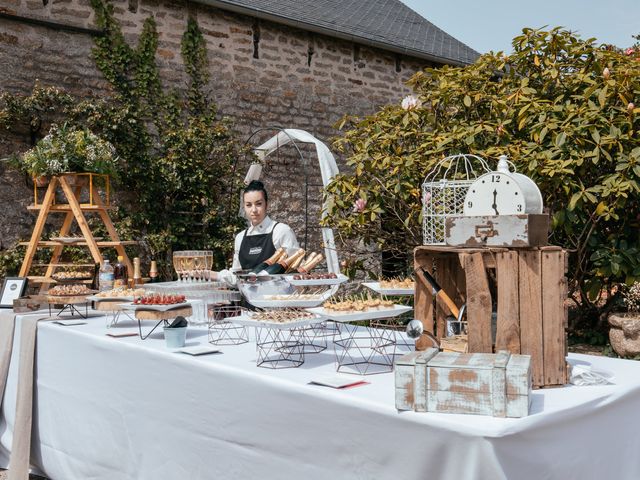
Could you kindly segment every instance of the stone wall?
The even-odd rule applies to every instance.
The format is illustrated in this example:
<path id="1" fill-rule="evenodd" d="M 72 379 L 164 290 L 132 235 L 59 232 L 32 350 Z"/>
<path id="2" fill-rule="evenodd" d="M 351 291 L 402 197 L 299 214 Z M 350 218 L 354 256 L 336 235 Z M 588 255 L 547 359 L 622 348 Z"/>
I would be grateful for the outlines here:
<path id="1" fill-rule="evenodd" d="M 184 88 L 185 78 L 180 51 L 180 41 L 189 15 L 196 17 L 207 41 L 211 75 L 210 90 L 221 114 L 232 118 L 241 138 L 246 138 L 257 129 L 273 125 L 307 130 L 328 144 L 339 133 L 332 127 L 345 113 L 363 115 L 373 113 L 381 105 L 397 102 L 410 91 L 403 83 L 417 70 L 429 66 L 427 62 L 272 23 L 183 0 L 114 0 L 117 16 L 130 43 L 135 44 L 145 18 L 152 14 L 156 18 L 159 35 L 158 59 L 163 83 L 169 87 Z M 93 40 L 90 32 L 65 31 L 54 26 L 37 25 L 0 17 L 0 90 L 28 94 L 37 78 L 43 84 L 63 87 L 74 95 L 109 95 L 109 87 L 89 57 Z M 291 224 L 302 236 L 304 205 L 302 168 L 295 155 L 284 153 L 271 162 L 264 178 L 270 188 L 274 216 Z M 0 9 L 3 13 L 95 30 L 94 14 L 87 0 L 1 0 Z M 5 207 L 0 215 L 0 246 L 6 248 L 18 238 L 28 236 L 33 220 L 23 207 L 31 201 L 32 194 L 23 178 L 0 167 L 0 201 Z M 0 157 L 28 148 L 28 136 L 10 138 L 5 135 L 0 139 Z M 320 189 L 312 186 L 309 225 L 316 225 Z M 315 155 L 307 149 L 311 183 L 320 183 Z M 251 143 L 258 145 L 273 132 L 254 136 Z"/>

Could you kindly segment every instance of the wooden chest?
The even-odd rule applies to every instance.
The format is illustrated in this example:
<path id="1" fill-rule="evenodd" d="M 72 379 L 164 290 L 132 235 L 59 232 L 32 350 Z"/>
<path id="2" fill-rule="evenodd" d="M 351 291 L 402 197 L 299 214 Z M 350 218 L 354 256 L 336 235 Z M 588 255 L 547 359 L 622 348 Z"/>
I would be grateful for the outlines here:
<path id="1" fill-rule="evenodd" d="M 496 247 L 523 247 L 546 246 L 548 241 L 549 219 L 548 214 L 528 214 L 524 215 L 470 216 L 449 217 L 446 221 L 445 228 L 445 243 L 450 246 L 473 247 L 489 246 Z"/>
<path id="2" fill-rule="evenodd" d="M 423 352 L 413 352 L 399 359 L 396 363 L 396 409 L 401 410 L 408 410 L 445 413 L 474 414 L 516 418 L 527 416 L 529 412 L 532 384 L 530 355 L 512 355 L 504 350 L 496 354 L 465 354 L 450 352 L 439 352 L 435 349 L 430 349 Z"/>

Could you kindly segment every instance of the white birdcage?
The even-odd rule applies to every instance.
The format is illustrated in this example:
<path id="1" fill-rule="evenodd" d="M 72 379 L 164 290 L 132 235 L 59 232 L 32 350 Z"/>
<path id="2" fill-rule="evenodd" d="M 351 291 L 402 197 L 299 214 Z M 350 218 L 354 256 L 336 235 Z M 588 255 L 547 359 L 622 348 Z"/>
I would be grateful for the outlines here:
<path id="1" fill-rule="evenodd" d="M 444 158 L 427 175 L 422 185 L 423 221 L 423 240 L 425 245 L 432 245 L 445 244 L 445 225 L 447 217 L 462 215 L 465 196 L 469 187 L 478 176 L 490 171 L 488 164 L 484 159 L 478 156 L 469 154 L 458 154 Z"/>

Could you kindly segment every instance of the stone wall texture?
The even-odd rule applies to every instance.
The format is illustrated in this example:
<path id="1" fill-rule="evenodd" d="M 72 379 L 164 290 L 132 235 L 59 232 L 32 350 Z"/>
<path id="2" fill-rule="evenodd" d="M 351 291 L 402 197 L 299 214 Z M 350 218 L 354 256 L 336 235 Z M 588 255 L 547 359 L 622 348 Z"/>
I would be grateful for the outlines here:
<path id="1" fill-rule="evenodd" d="M 168 87 L 185 88 L 186 80 L 180 52 L 180 42 L 189 15 L 196 18 L 207 42 L 211 74 L 210 91 L 222 115 L 232 118 L 241 139 L 247 139 L 258 129 L 269 126 L 305 129 L 328 144 L 338 133 L 332 126 L 345 114 L 364 115 L 372 113 L 385 104 L 398 102 L 410 91 L 404 82 L 415 72 L 430 65 L 427 61 L 403 56 L 269 22 L 184 0 L 114 0 L 115 11 L 129 42 L 135 44 L 145 18 L 151 15 L 156 18 L 159 34 L 158 60 L 163 84 Z M 0 16 L 0 90 L 28 94 L 37 78 L 44 85 L 63 87 L 76 96 L 104 96 L 109 94 L 109 86 L 95 66 L 90 55 L 93 39 L 90 33 L 65 31 L 52 25 L 38 25 L 8 18 Z M 291 148 L 271 160 L 263 178 L 270 190 L 272 215 L 292 225 L 300 237 L 304 237 L 304 169 Z M 6 248 L 18 239 L 28 237 L 35 218 L 24 209 L 32 201 L 32 193 L 23 177 L 8 170 L 0 163 L 0 202 L 5 207 L 0 214 L 0 248 Z M 9 15 L 45 20 L 52 23 L 95 29 L 94 14 L 88 0 L 0 0 L 0 12 Z M 4 132 L 0 138 L 0 157 L 28 148 L 28 135 L 8 137 Z M 308 226 L 317 228 L 310 235 L 316 239 L 321 188 L 310 186 Z M 319 172 L 313 151 L 303 147 L 311 185 L 320 183 Z M 275 132 L 264 132 L 251 137 L 251 143 L 257 145 L 271 136 Z"/>

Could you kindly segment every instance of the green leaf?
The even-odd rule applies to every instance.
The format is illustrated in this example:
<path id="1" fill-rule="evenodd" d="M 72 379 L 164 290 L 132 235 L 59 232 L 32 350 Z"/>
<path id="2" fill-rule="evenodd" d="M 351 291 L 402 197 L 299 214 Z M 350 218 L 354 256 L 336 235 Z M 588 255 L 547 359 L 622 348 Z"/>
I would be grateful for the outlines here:
<path id="1" fill-rule="evenodd" d="M 465 95 L 463 101 L 463 102 L 466 107 L 470 107 L 472 103 L 471 97 L 469 95 Z"/>

